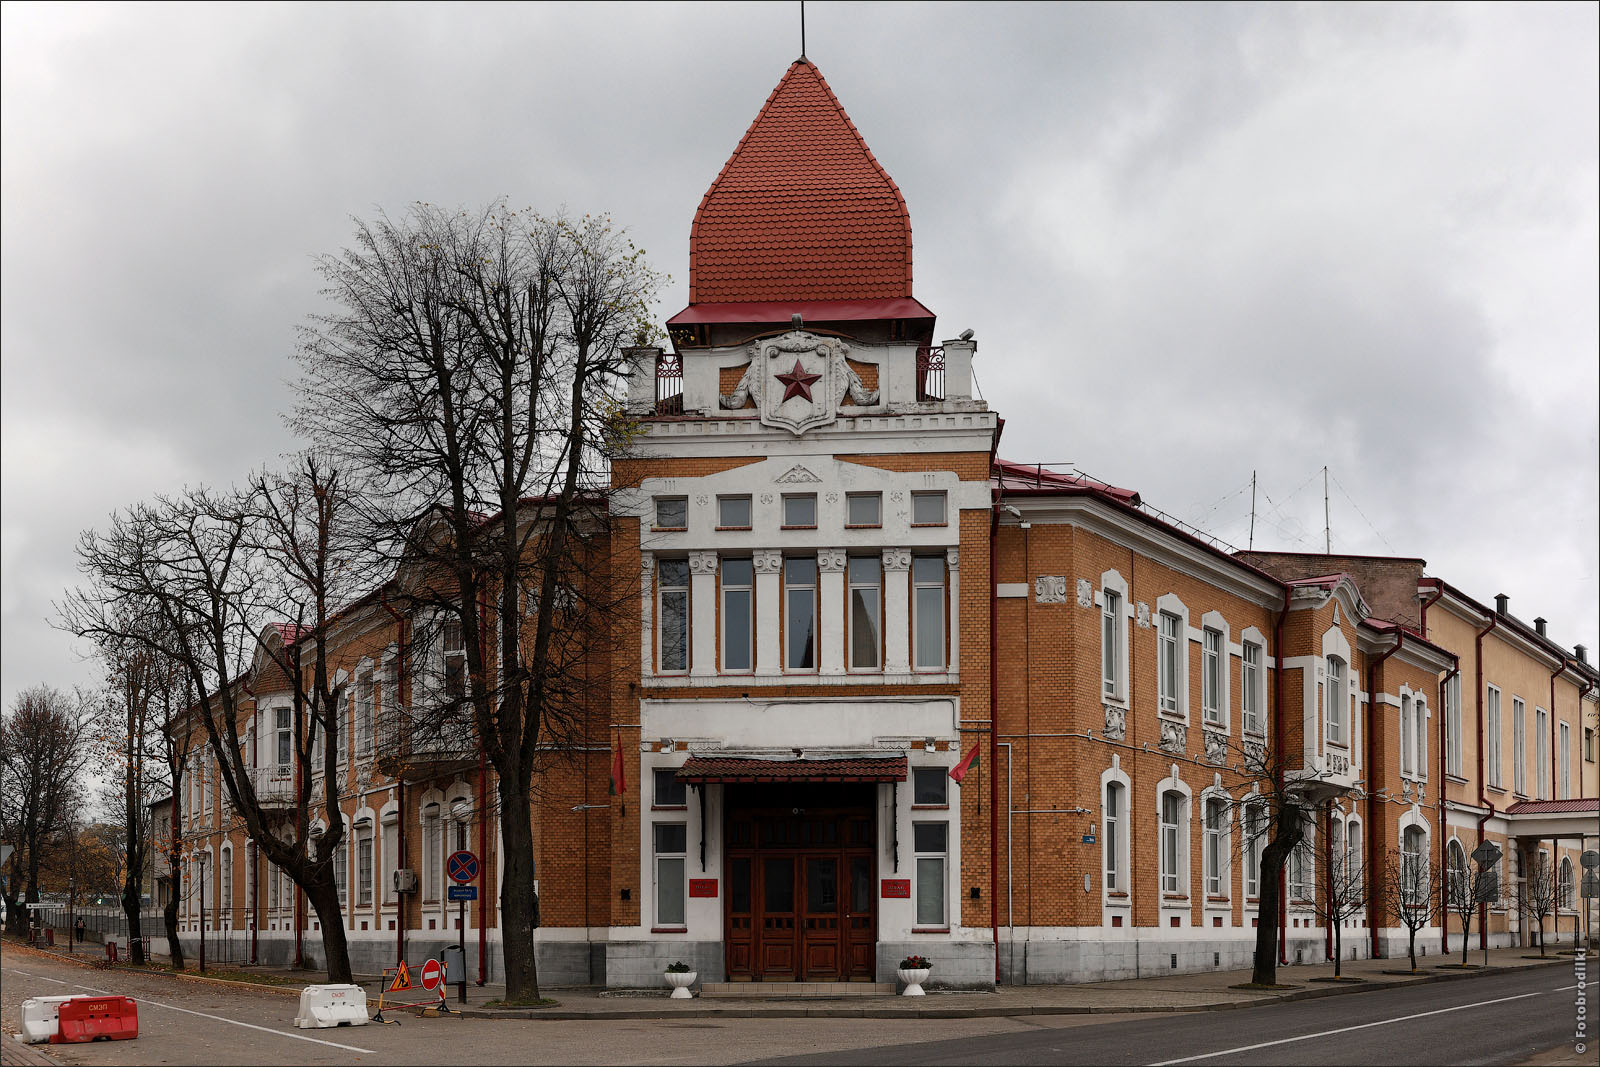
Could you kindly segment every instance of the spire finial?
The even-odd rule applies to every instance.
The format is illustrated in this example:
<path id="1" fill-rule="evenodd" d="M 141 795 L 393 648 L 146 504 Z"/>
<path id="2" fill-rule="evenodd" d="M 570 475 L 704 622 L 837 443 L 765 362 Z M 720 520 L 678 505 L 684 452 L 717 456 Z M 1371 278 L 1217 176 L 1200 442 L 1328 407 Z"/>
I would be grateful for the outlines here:
<path id="1" fill-rule="evenodd" d="M 801 40 L 801 50 L 800 57 L 802 60 L 806 58 L 806 42 L 805 19 L 805 0 L 800 0 L 800 18 Z"/>

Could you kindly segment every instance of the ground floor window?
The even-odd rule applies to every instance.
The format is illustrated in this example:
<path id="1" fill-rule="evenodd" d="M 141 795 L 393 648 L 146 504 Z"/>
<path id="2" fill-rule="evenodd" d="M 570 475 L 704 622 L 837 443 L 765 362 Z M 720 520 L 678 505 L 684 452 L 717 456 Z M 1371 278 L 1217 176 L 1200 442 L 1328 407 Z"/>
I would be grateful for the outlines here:
<path id="1" fill-rule="evenodd" d="M 916 922 L 918 926 L 941 927 L 946 925 L 946 881 L 948 824 L 943 822 L 920 822 L 913 825 L 913 841 L 916 860 Z"/>
<path id="2" fill-rule="evenodd" d="M 656 823 L 653 828 L 654 838 L 656 889 L 656 923 L 663 926 L 681 926 L 686 924 L 685 896 L 686 842 L 686 823 Z"/>

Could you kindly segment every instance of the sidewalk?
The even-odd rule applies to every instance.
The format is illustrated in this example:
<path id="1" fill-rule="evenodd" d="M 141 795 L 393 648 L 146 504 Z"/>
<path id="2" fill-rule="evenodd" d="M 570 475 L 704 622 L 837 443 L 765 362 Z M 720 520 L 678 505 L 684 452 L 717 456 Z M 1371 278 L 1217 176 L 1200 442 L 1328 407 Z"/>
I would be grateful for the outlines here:
<path id="1" fill-rule="evenodd" d="M 1382 973 L 1407 967 L 1407 958 L 1348 961 L 1341 968 L 1345 978 L 1359 981 L 1321 982 L 1332 977 L 1333 963 L 1278 967 L 1278 983 L 1294 988 L 1271 991 L 1232 988 L 1250 981 L 1248 970 L 1219 971 L 1072 985 L 1001 986 L 996 992 L 932 992 L 925 998 L 878 997 L 796 998 L 764 996 L 669 1000 L 667 991 L 602 990 L 595 987 L 543 988 L 543 994 L 557 1003 L 545 1008 L 489 1007 L 487 1002 L 505 997 L 504 985 L 466 986 L 466 1004 L 458 1002 L 458 985 L 449 986 L 448 1008 L 472 1019 L 616 1020 L 669 1018 L 972 1018 L 1041 1015 L 1186 1012 L 1231 1010 L 1264 1004 L 1361 992 L 1408 984 L 1466 980 L 1479 975 L 1539 967 L 1573 967 L 1573 956 L 1552 953 L 1547 960 L 1529 959 L 1525 948 L 1490 949 L 1487 969 L 1480 949 L 1470 952 L 1471 970 L 1439 969 L 1446 960 L 1434 954 L 1420 959 L 1418 975 Z M 433 1000 L 418 982 L 419 966 L 412 966 L 413 989 L 385 998 L 384 1012 L 418 1011 L 415 1002 Z M 327 980 L 324 972 L 231 965 L 229 971 L 289 977 L 308 985 Z M 357 975 L 375 1012 L 378 1004 L 378 976 Z M 298 986 L 260 986 L 254 988 L 297 996 Z M 200 977 L 192 972 L 175 980 Z"/>

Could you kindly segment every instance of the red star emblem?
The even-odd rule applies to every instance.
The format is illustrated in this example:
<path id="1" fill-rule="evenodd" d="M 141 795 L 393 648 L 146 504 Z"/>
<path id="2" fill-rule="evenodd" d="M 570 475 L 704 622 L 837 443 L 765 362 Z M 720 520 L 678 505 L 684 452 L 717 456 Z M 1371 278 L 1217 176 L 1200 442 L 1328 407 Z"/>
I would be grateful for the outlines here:
<path id="1" fill-rule="evenodd" d="M 777 374 L 776 379 L 786 387 L 782 402 L 798 396 L 811 402 L 812 398 L 810 386 L 819 380 L 822 375 L 806 373 L 800 361 L 796 359 L 793 369 L 789 372 Z"/>

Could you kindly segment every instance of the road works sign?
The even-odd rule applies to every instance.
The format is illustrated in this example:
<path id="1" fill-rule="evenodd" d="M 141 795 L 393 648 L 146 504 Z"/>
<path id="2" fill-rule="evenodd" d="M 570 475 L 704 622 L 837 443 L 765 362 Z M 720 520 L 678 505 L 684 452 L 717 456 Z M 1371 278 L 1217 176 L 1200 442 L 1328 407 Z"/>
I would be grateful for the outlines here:
<path id="1" fill-rule="evenodd" d="M 396 971 L 392 982 L 386 991 L 391 992 L 403 991 L 412 988 L 409 967 L 402 960 Z"/>

